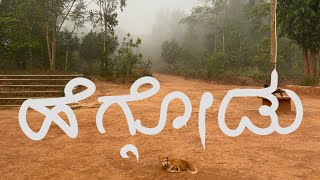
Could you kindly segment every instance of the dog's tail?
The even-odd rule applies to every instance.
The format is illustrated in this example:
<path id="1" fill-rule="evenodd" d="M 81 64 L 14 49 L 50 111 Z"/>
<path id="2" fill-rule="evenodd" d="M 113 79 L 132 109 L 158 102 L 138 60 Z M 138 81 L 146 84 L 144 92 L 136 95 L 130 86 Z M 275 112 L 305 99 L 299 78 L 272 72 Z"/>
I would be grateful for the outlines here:
<path id="1" fill-rule="evenodd" d="M 196 167 L 194 167 L 195 171 L 191 171 L 188 167 L 187 171 L 190 173 L 195 174 L 198 172 Z"/>

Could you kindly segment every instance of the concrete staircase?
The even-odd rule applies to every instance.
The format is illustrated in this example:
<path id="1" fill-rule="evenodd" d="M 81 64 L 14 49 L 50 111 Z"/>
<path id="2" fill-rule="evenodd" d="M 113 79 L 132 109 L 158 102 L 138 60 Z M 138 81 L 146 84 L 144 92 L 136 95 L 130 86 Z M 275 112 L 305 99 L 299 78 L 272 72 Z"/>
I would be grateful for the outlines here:
<path id="1" fill-rule="evenodd" d="M 0 75 L 0 107 L 19 107 L 26 100 L 32 98 L 32 99 L 39 98 L 45 98 L 64 97 L 64 87 L 71 79 L 79 77 L 83 77 L 83 75 L 77 74 L 72 75 Z"/>

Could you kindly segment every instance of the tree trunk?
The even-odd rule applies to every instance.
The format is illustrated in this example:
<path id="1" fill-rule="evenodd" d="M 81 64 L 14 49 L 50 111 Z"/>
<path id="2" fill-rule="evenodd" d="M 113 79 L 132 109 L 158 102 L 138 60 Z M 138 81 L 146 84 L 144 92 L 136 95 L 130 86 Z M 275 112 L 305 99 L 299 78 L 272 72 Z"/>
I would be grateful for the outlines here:
<path id="1" fill-rule="evenodd" d="M 317 58 L 318 58 L 316 62 L 317 66 L 317 71 L 316 69 L 317 75 L 317 77 L 319 77 L 320 67 L 320 61 L 319 50 L 317 53 Z"/>
<path id="2" fill-rule="evenodd" d="M 215 37 L 213 38 L 215 38 L 214 45 L 215 46 L 214 51 L 216 54 L 217 50 L 217 33 L 215 33 Z"/>
<path id="3" fill-rule="evenodd" d="M 242 46 L 243 44 L 241 35 L 239 32 L 239 56 L 242 52 Z M 240 72 L 242 72 L 243 60 L 242 55 L 240 58 Z"/>
<path id="4" fill-rule="evenodd" d="M 50 44 L 49 33 L 49 26 L 47 23 L 46 28 L 46 39 L 48 52 L 48 56 L 50 68 L 51 68 L 52 61 L 51 50 L 51 44 L 50 46 L 51 42 Z"/>
<path id="5" fill-rule="evenodd" d="M 310 59 L 309 70 L 310 76 L 314 81 L 316 78 L 316 50 L 315 48 L 311 48 L 310 51 Z"/>
<path id="6" fill-rule="evenodd" d="M 217 53 L 217 26 L 215 26 L 215 30 L 214 41 L 214 52 Z M 215 21 L 217 21 L 217 16 L 215 13 Z"/>
<path id="7" fill-rule="evenodd" d="M 271 13 L 270 22 L 271 42 L 270 47 L 271 45 L 270 58 L 271 70 L 276 69 L 277 57 L 277 41 L 276 24 L 276 0 L 271 0 L 271 5 L 270 9 Z"/>
<path id="8" fill-rule="evenodd" d="M 31 69 L 31 65 L 30 64 L 32 61 L 32 39 L 31 41 L 32 37 L 31 39 L 34 24 L 34 22 L 35 24 L 34 19 L 29 27 L 28 36 L 28 47 L 29 59 L 27 59 L 25 60 L 25 64 L 26 70 L 27 70 Z"/>
<path id="9" fill-rule="evenodd" d="M 224 4 L 223 11 L 223 38 L 222 36 L 223 40 L 223 53 L 225 53 L 225 17 L 226 16 L 225 12 L 226 14 L 225 9 L 226 4 Z"/>
<path id="10" fill-rule="evenodd" d="M 69 52 L 68 47 L 67 45 L 66 51 L 65 64 L 65 69 L 63 70 L 67 71 L 68 69 L 68 58 Z"/>
<path id="11" fill-rule="evenodd" d="M 309 69 L 308 54 L 308 49 L 304 47 L 303 48 L 303 62 L 304 68 L 303 66 L 304 71 L 304 75 L 305 77 L 309 76 Z"/>
<path id="12" fill-rule="evenodd" d="M 106 55 L 107 57 L 106 48 L 106 32 L 104 32 L 104 43 L 103 58 L 103 66 L 104 70 L 103 68 L 104 72 L 106 69 Z"/>
<path id="13" fill-rule="evenodd" d="M 29 62 L 27 63 L 26 64 L 27 69 L 31 69 L 31 64 L 33 57 L 32 51 L 32 47 L 30 44 L 29 49 Z"/>
<path id="14" fill-rule="evenodd" d="M 108 23 L 106 19 L 105 20 L 104 24 L 105 23 L 104 41 L 104 58 L 103 56 L 104 62 L 104 69 L 105 75 L 109 73 L 109 63 L 106 61 L 108 60 L 107 57 L 108 57 L 107 50 L 107 42 L 108 30 L 108 26 L 107 22 Z"/>
<path id="15" fill-rule="evenodd" d="M 50 69 L 51 71 L 55 71 L 56 57 L 56 45 L 57 41 L 56 37 L 57 39 L 56 34 L 56 29 L 54 29 L 52 35 L 52 56 L 51 60 Z"/>
<path id="16" fill-rule="evenodd" d="M 223 53 L 225 53 L 225 30 L 223 28 Z"/>

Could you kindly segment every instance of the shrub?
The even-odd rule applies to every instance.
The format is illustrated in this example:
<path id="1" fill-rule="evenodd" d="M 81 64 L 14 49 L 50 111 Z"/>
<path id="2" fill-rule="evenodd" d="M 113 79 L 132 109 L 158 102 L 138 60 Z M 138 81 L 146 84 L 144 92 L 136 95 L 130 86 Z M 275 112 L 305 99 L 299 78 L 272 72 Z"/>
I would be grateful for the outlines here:
<path id="1" fill-rule="evenodd" d="M 305 86 L 315 86 L 317 83 L 317 81 L 312 79 L 311 77 L 308 76 L 304 77 L 304 78 L 300 80 L 300 85 Z"/>
<path id="2" fill-rule="evenodd" d="M 206 68 L 207 66 L 207 73 L 208 77 L 217 76 L 223 75 L 225 72 L 225 68 L 226 58 L 224 54 L 222 53 L 215 53 L 209 57 L 206 61 L 207 63 Z"/>

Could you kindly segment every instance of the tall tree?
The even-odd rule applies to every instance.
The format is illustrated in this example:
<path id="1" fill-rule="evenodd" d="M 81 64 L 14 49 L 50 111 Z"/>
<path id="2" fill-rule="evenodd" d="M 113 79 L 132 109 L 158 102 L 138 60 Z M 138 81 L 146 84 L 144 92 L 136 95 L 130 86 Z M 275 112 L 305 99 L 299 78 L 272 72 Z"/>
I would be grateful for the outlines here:
<path id="1" fill-rule="evenodd" d="M 1 2 L 3 9 L 1 12 L 3 12 L 0 18 L 3 22 L 1 28 L 6 42 L 5 45 L 7 49 L 7 53 L 12 54 L 10 55 L 20 62 L 18 63 L 23 65 L 23 69 L 30 69 L 33 62 L 33 52 L 35 48 L 39 48 L 42 44 L 42 37 L 38 35 L 41 34 L 41 24 L 44 16 L 41 8 L 35 0 L 29 0 L 21 1 L 23 0 L 14 1 L 10 1 L 6 0 Z"/>
<path id="2" fill-rule="evenodd" d="M 64 71 L 68 71 L 68 70 L 70 63 L 70 56 L 78 50 L 79 50 L 80 43 L 80 39 L 76 36 L 73 33 L 73 31 L 71 32 L 66 29 L 65 30 L 59 33 L 59 40 L 61 41 L 60 43 L 64 49 L 65 51 L 65 52 Z"/>
<path id="3" fill-rule="evenodd" d="M 304 74 L 306 76 L 308 76 L 315 80 L 316 76 L 316 61 L 315 63 L 316 55 L 320 47 L 320 0 L 305 0 L 301 1 L 291 0 L 278 0 L 278 17 L 281 33 L 282 36 L 286 36 L 294 41 L 299 44 L 302 49 L 303 54 Z M 310 53 L 310 58 L 308 57 Z"/>
<path id="4" fill-rule="evenodd" d="M 272 67 L 272 71 L 274 69 L 276 69 L 277 65 L 277 34 L 276 17 L 276 12 L 277 0 L 271 0 L 270 13 L 271 11 L 270 20 L 271 43 L 270 46 L 271 47 L 270 52 L 270 62 Z"/>
<path id="5" fill-rule="evenodd" d="M 82 38 L 82 40 L 80 48 L 80 58 L 85 62 L 88 67 L 88 70 L 96 74 L 101 74 L 102 68 L 98 66 L 101 59 L 101 55 L 103 52 L 103 48 L 104 44 L 103 39 L 104 34 L 91 31 L 91 32 L 86 35 Z M 114 37 L 109 35 L 107 38 L 108 43 L 107 46 L 108 54 L 113 54 L 116 49 L 118 45 L 117 41 Z M 95 69 L 95 68 L 99 68 L 100 69 Z M 95 72 L 98 71 L 100 72 Z"/>
<path id="6" fill-rule="evenodd" d="M 111 73 L 111 65 L 108 53 L 108 36 L 110 35 L 114 36 L 114 29 L 118 24 L 117 18 L 118 14 L 117 10 L 119 9 L 123 12 L 123 9 L 126 5 L 126 0 L 97 0 L 97 4 L 99 8 L 99 10 L 92 10 L 90 13 L 90 18 L 93 23 L 95 27 L 100 27 L 103 34 L 103 56 L 101 59 L 101 66 L 105 74 Z"/>
<path id="7" fill-rule="evenodd" d="M 46 0 L 44 1 L 40 1 L 41 4 L 47 13 L 46 15 L 47 19 L 46 18 L 45 32 L 47 44 L 48 54 L 50 66 L 50 71 L 55 71 L 56 67 L 56 53 L 57 37 L 64 24 L 69 18 L 74 17 L 74 15 L 80 13 L 82 8 L 84 8 L 84 2 L 81 0 Z"/>

